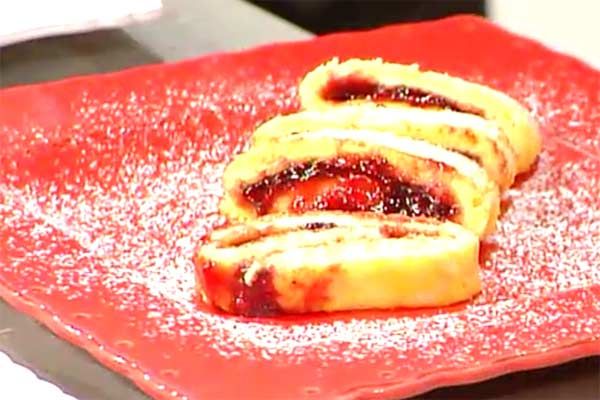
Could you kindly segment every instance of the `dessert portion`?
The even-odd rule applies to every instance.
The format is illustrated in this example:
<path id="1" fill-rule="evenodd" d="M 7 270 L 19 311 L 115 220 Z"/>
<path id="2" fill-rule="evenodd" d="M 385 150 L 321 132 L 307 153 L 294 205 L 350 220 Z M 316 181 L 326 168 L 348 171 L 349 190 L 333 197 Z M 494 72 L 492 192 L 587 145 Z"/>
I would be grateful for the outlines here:
<path id="1" fill-rule="evenodd" d="M 249 149 L 235 156 L 222 175 L 224 194 L 218 207 L 230 224 L 212 232 L 201 245 L 195 257 L 198 291 L 204 300 L 226 312 L 247 316 L 264 316 L 290 313 L 407 307 L 440 307 L 467 300 L 481 291 L 478 260 L 479 241 L 494 231 L 499 214 L 501 193 L 514 183 L 515 175 L 530 169 L 540 150 L 541 142 L 537 127 L 524 107 L 508 96 L 487 87 L 433 71 L 421 71 L 418 67 L 387 63 L 380 60 L 351 60 L 341 63 L 336 58 L 308 73 L 301 82 L 299 90 L 303 110 L 266 121 L 253 132 Z"/>
<path id="2" fill-rule="evenodd" d="M 378 213 L 329 212 L 308 212 L 301 215 L 268 215 L 244 223 L 216 230 L 208 238 L 197 254 L 195 260 L 199 291 L 204 298 L 226 312 L 248 316 L 264 316 L 281 314 L 378 308 L 443 306 L 466 300 L 477 294 L 480 289 L 478 258 L 479 243 L 477 237 L 462 227 L 453 223 L 424 218 L 410 218 L 399 215 L 385 215 Z"/>
<path id="3" fill-rule="evenodd" d="M 499 186 L 503 190 L 511 186 L 515 177 L 515 167 L 514 154 L 505 134 L 497 125 L 478 116 L 459 113 L 453 111 L 413 108 L 399 108 L 377 107 L 368 105 L 358 106 L 349 105 L 332 108 L 324 112 L 313 110 L 307 110 L 288 115 L 275 117 L 258 127 L 251 138 L 254 145 L 267 141 L 279 140 L 280 138 L 300 133 L 308 133 L 325 129 L 361 129 L 376 132 L 389 132 L 399 136 L 422 140 L 461 154 L 477 162 Z"/>
<path id="4" fill-rule="evenodd" d="M 537 125 L 525 108 L 509 96 L 486 86 L 478 84 L 437 72 L 420 70 L 417 65 L 404 65 L 385 62 L 381 59 L 369 60 L 353 59 L 340 63 L 338 59 L 333 59 L 307 74 L 300 84 L 299 92 L 303 108 L 308 109 L 322 110 L 343 105 L 372 103 L 387 107 L 405 107 L 440 110 L 442 109 L 480 117 L 493 122 L 505 133 L 516 156 L 516 172 L 521 173 L 527 171 L 534 162 L 541 148 L 541 138 Z"/>
<path id="5" fill-rule="evenodd" d="M 339 210 L 348 212 L 373 211 L 385 214 L 401 214 L 412 217 L 422 216 L 457 222 L 481 237 L 493 231 L 499 210 L 499 192 L 497 186 L 477 163 L 462 155 L 425 142 L 389 133 L 360 130 L 323 129 L 318 131 L 287 136 L 276 142 L 264 142 L 237 156 L 225 170 L 223 179 L 225 191 L 221 206 L 222 214 L 233 220 L 246 220 L 268 214 L 279 213 L 297 214 L 314 210 Z"/>

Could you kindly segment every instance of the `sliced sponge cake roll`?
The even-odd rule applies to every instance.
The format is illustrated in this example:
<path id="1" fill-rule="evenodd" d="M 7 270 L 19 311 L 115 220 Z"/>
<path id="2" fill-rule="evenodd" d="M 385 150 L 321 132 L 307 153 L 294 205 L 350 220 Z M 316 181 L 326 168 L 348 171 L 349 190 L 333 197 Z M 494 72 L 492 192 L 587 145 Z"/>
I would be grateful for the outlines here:
<path id="1" fill-rule="evenodd" d="M 300 83 L 299 92 L 303 108 L 320 110 L 345 105 L 371 103 L 387 107 L 408 107 L 428 109 L 443 109 L 465 114 L 475 115 L 497 123 L 508 139 L 516 155 L 516 172 L 520 173 L 528 170 L 534 162 L 541 148 L 541 138 L 537 124 L 532 118 L 528 110 L 515 100 L 504 93 L 483 85 L 471 82 L 439 72 L 421 70 L 418 66 L 389 63 L 379 59 L 370 60 L 352 59 L 340 63 L 336 58 L 308 73 Z"/>
<path id="2" fill-rule="evenodd" d="M 457 224 L 424 218 L 411 219 L 400 215 L 390 216 L 374 213 L 308 212 L 301 215 L 270 215 L 214 231 L 197 251 L 195 261 L 198 290 L 205 300 L 226 312 L 248 316 L 268 316 L 286 313 L 367 309 L 385 309 L 399 307 L 422 307 L 445 306 L 469 299 L 478 293 L 481 285 L 478 262 L 479 241 L 477 237 Z"/>
<path id="3" fill-rule="evenodd" d="M 493 231 L 499 211 L 499 188 L 476 162 L 458 153 L 452 152 L 426 142 L 388 132 L 350 129 L 324 129 L 283 137 L 277 141 L 266 141 L 251 147 L 248 151 L 235 157 L 224 172 L 224 195 L 219 208 L 231 220 L 247 220 L 268 214 L 281 213 L 298 214 L 314 210 L 337 210 L 350 212 L 369 211 L 385 214 L 401 214 L 413 217 L 422 216 L 457 222 L 481 237 Z"/>
<path id="4" fill-rule="evenodd" d="M 497 125 L 478 116 L 451 111 L 414 108 L 399 108 L 379 107 L 367 104 L 359 106 L 341 106 L 322 111 L 309 110 L 274 118 L 259 126 L 252 138 L 253 144 L 258 144 L 263 141 L 274 140 L 293 134 L 313 132 L 328 128 L 335 129 L 353 129 L 390 132 L 396 135 L 422 140 L 462 154 L 474 160 L 485 169 L 493 180 L 504 190 L 513 185 L 515 174 L 515 158 L 506 136 Z"/>

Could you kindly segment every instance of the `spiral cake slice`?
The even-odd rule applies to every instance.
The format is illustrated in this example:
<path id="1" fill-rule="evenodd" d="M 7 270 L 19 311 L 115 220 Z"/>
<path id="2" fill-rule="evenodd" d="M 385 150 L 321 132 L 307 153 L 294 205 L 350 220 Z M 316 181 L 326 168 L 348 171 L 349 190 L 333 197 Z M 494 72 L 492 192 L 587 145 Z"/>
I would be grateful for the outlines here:
<path id="1" fill-rule="evenodd" d="M 452 221 L 461 224 L 479 236 L 484 236 L 494 229 L 499 209 L 499 188 L 478 164 L 464 156 L 425 142 L 389 133 L 358 130 L 324 129 L 285 137 L 275 142 L 268 141 L 252 147 L 246 152 L 237 156 L 227 167 L 224 174 L 224 195 L 220 207 L 223 214 L 232 220 L 246 220 L 273 213 L 301 213 L 313 210 L 367 211 L 429 217 Z"/>
<path id="2" fill-rule="evenodd" d="M 373 107 L 368 105 L 360 106 L 342 106 L 322 111 L 308 110 L 293 114 L 276 117 L 258 127 L 252 138 L 253 144 L 258 144 L 267 140 L 274 140 L 294 134 L 316 131 L 326 128 L 341 129 L 361 129 L 375 131 L 391 132 L 399 136 L 404 136 L 425 141 L 462 154 L 472 159 L 485 169 L 490 177 L 504 190 L 513 185 L 515 174 L 515 163 L 514 154 L 505 135 L 495 124 L 475 115 L 465 114 L 447 110 L 433 110 L 429 109 Z"/>
<path id="3" fill-rule="evenodd" d="M 520 173 L 528 170 L 534 162 L 541 148 L 541 137 L 536 123 L 525 108 L 515 100 L 505 94 L 485 86 L 437 72 L 420 70 L 417 65 L 404 65 L 385 62 L 380 59 L 370 60 L 353 59 L 340 63 L 336 58 L 308 73 L 300 84 L 299 90 L 302 106 L 307 109 L 324 109 L 342 105 L 372 103 L 388 107 L 395 106 L 434 109 L 445 109 L 460 113 L 478 116 L 497 123 L 507 136 L 516 156 L 516 172 Z"/>
<path id="4" fill-rule="evenodd" d="M 453 223 L 421 218 L 412 219 L 402 216 L 386 216 L 374 213 L 308 212 L 301 215 L 269 215 L 241 224 L 214 231 L 198 251 L 195 260 L 198 289 L 204 299 L 226 312 L 249 316 L 263 316 L 289 313 L 406 307 L 444 306 L 469 299 L 480 291 L 477 236 Z"/>

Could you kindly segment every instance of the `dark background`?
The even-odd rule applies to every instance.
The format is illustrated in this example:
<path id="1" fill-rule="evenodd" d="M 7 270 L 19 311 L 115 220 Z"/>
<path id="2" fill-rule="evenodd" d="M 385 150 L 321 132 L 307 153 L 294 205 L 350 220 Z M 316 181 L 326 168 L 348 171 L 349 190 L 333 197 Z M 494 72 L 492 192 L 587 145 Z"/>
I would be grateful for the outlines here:
<path id="1" fill-rule="evenodd" d="M 392 23 L 416 21 L 439 18 L 460 13 L 475 14 L 485 16 L 485 0 L 479 0 L 275 0 L 271 1 L 249 0 L 248 1 L 314 33 L 319 34 L 342 30 L 371 28 Z"/>

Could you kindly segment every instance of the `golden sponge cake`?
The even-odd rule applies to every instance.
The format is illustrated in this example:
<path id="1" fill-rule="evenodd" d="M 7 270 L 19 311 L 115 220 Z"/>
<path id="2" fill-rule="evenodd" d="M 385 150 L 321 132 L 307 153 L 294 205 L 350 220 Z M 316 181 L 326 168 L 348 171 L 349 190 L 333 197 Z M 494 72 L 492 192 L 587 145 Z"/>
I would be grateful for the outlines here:
<path id="1" fill-rule="evenodd" d="M 475 115 L 497 123 L 501 130 L 505 133 L 516 156 L 516 172 L 520 173 L 528 170 L 534 162 L 541 148 L 541 138 L 537 124 L 522 105 L 507 95 L 488 87 L 434 71 L 423 71 L 416 65 L 404 65 L 385 62 L 380 59 L 369 60 L 353 59 L 341 62 L 336 58 L 308 73 L 300 83 L 299 94 L 303 108 L 321 110 L 342 105 L 372 103 L 387 107 L 406 107 L 449 110 L 465 114 Z"/>
<path id="2" fill-rule="evenodd" d="M 493 231 L 499 211 L 499 188 L 476 162 L 462 155 L 422 141 L 396 135 L 389 132 L 347 129 L 323 129 L 284 137 L 275 142 L 267 141 L 251 147 L 247 152 L 237 155 L 227 167 L 223 175 L 224 195 L 220 205 L 221 212 L 231 220 L 247 220 L 268 214 L 281 213 L 297 214 L 314 210 L 367 211 L 429 217 L 457 222 L 481 237 Z"/>
<path id="3" fill-rule="evenodd" d="M 199 292 L 206 301 L 227 312 L 247 316 L 267 316 L 288 313 L 406 307 L 444 306 L 469 299 L 480 291 L 478 256 L 479 243 L 477 237 L 467 230 L 453 223 L 421 218 L 410 219 L 403 216 L 386 216 L 376 213 L 307 212 L 301 215 L 270 215 L 214 231 L 199 249 L 194 260 Z"/>
<path id="4" fill-rule="evenodd" d="M 413 108 L 393 108 L 362 105 L 360 106 L 342 106 L 320 111 L 308 110 L 288 115 L 275 117 L 257 128 L 252 137 L 253 145 L 268 140 L 275 140 L 288 135 L 321 130 L 325 128 L 338 129 L 354 129 L 390 132 L 395 134 L 425 141 L 462 154 L 472 159 L 482 166 L 503 191 L 512 185 L 515 175 L 515 157 L 504 132 L 495 124 L 475 115 L 459 113 L 449 110 L 437 110 Z"/>

